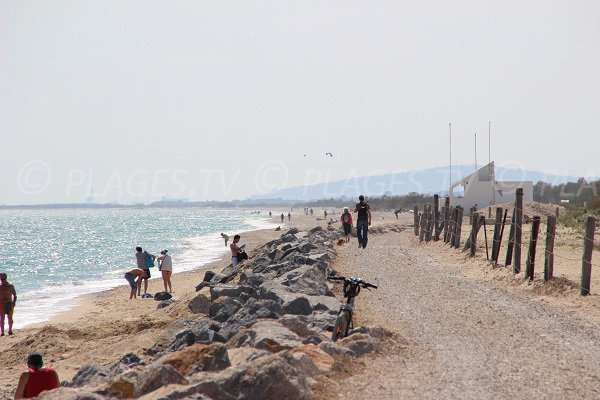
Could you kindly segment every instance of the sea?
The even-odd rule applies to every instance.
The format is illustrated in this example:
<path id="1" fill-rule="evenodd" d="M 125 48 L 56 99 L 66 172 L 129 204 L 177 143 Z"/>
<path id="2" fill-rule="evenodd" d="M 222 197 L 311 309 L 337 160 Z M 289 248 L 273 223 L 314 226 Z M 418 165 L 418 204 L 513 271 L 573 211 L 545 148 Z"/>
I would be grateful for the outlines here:
<path id="1" fill-rule="evenodd" d="M 221 258 L 228 250 L 219 234 L 223 232 L 233 238 L 233 234 L 274 227 L 268 217 L 268 211 L 248 210 L 223 210 L 199 208 L 108 208 L 10 209 L 0 209 L 0 270 L 7 273 L 9 282 L 15 286 L 18 298 L 14 313 L 14 329 L 48 320 L 52 316 L 72 308 L 79 296 L 109 289 L 127 283 L 123 278 L 124 272 L 136 267 L 135 247 L 140 246 L 152 254 L 158 254 L 165 248 L 172 257 L 174 273 L 193 270 Z M 156 269 L 152 279 L 160 279 Z"/>

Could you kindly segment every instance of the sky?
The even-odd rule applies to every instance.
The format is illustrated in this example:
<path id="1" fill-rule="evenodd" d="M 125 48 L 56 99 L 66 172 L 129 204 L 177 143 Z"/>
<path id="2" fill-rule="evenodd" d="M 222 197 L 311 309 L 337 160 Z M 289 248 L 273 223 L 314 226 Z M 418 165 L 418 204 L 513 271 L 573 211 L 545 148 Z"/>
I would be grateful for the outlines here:
<path id="1" fill-rule="evenodd" d="M 452 123 L 452 164 L 472 164 L 477 153 L 479 165 L 488 160 L 488 125 L 491 120 L 491 158 L 499 165 L 576 176 L 600 176 L 597 158 L 600 141 L 600 1 L 511 0 L 497 1 L 306 1 L 0 0 L 0 204 L 78 203 L 92 195 L 96 202 L 146 203 L 162 199 L 217 200 L 241 199 L 286 187 L 449 164 L 449 127 Z"/>

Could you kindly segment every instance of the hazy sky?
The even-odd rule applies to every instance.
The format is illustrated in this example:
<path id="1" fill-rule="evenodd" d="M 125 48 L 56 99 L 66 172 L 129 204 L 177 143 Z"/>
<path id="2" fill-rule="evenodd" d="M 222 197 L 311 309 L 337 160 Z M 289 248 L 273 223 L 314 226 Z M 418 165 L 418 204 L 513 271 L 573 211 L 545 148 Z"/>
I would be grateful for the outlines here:
<path id="1" fill-rule="evenodd" d="M 492 121 L 492 157 L 498 164 L 579 176 L 600 175 L 600 1 L 346 1 L 162 1 L 0 0 L 0 204 L 63 202 L 83 202 L 93 189 L 95 201 L 153 201 L 165 196 L 194 200 L 243 198 L 287 186 L 448 164 L 448 122 L 453 122 L 453 164 L 473 163 L 474 133 L 478 132 L 479 164 L 488 159 L 488 121 Z"/>

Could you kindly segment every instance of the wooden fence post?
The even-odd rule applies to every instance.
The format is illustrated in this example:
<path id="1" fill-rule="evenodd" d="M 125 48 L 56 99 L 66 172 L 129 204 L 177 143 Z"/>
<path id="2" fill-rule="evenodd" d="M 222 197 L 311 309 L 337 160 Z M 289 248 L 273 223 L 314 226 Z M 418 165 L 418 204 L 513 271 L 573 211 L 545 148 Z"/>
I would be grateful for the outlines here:
<path id="1" fill-rule="evenodd" d="M 559 218 L 560 210 L 560 208 L 558 207 L 556 207 L 556 218 Z"/>
<path id="2" fill-rule="evenodd" d="M 513 273 L 517 274 L 521 272 L 521 261 L 522 239 L 523 210 L 523 188 L 516 188 L 516 201 L 515 208 L 516 212 L 515 225 L 514 250 L 513 267 Z"/>
<path id="3" fill-rule="evenodd" d="M 584 242 L 584 251 L 582 259 L 581 295 L 588 295 L 590 292 L 591 270 L 592 265 L 591 263 L 592 259 L 592 255 L 594 244 L 595 220 L 595 216 L 588 216 L 586 222 Z"/>
<path id="4" fill-rule="evenodd" d="M 423 242 L 425 238 L 426 228 L 426 209 L 425 207 L 423 213 L 420 213 L 419 226 L 420 224 L 419 230 L 420 228 L 419 237 L 419 242 Z"/>
<path id="5" fill-rule="evenodd" d="M 492 249 L 492 259 L 494 262 L 497 260 L 497 256 L 499 248 L 499 245 L 498 245 L 500 233 L 502 219 L 502 215 L 503 209 L 497 206 L 496 211 L 496 216 L 495 223 L 493 240 Z"/>
<path id="6" fill-rule="evenodd" d="M 415 236 L 419 236 L 419 222 L 418 218 L 419 218 L 418 210 L 418 206 L 414 206 L 414 216 L 413 214 L 414 220 L 414 232 Z"/>
<path id="7" fill-rule="evenodd" d="M 538 237 L 541 218 L 538 216 L 534 216 L 532 223 L 532 228 L 526 264 L 526 275 L 532 282 L 534 278 L 535 260 L 537 241 Z"/>
<path id="8" fill-rule="evenodd" d="M 439 239 L 439 228 L 440 224 L 439 219 L 440 215 L 439 210 L 439 195 L 435 194 L 434 197 L 434 211 L 433 209 L 434 215 L 434 235 L 433 240 L 437 242 Z"/>
<path id="9" fill-rule="evenodd" d="M 448 234 L 448 230 L 450 214 L 450 201 L 449 197 L 445 197 L 444 213 L 444 217 L 443 238 L 445 243 L 447 243 Z"/>
<path id="10" fill-rule="evenodd" d="M 488 240 L 487 235 L 486 219 L 484 215 L 483 214 L 480 218 L 480 226 L 483 225 L 484 231 L 485 244 L 486 252 L 486 258 L 489 262 L 490 257 L 489 256 Z"/>
<path id="11" fill-rule="evenodd" d="M 479 215 L 477 212 L 473 212 L 472 217 L 472 231 L 470 241 L 470 257 L 474 257 L 476 253 L 477 236 L 479 225 Z"/>
<path id="12" fill-rule="evenodd" d="M 554 248 L 555 230 L 556 226 L 556 217 L 552 216 L 548 216 L 547 223 L 546 249 L 545 252 L 544 275 L 544 280 L 549 281 L 553 276 L 553 268 L 554 256 L 553 252 Z"/>
<path id="13" fill-rule="evenodd" d="M 508 209 L 505 209 L 499 236 L 496 254 L 496 256 L 494 260 L 494 265 L 497 265 L 500 252 L 503 235 L 507 217 Z"/>
<path id="14" fill-rule="evenodd" d="M 514 237 L 515 221 L 516 209 L 513 209 L 513 212 L 511 220 L 511 224 L 509 232 L 509 237 L 506 256 L 505 265 L 506 266 L 508 266 L 512 264 L 512 260 L 514 244 Z"/>
<path id="15" fill-rule="evenodd" d="M 463 207 L 459 206 L 458 206 L 456 226 L 455 225 L 454 245 L 455 249 L 460 247 L 461 237 L 462 223 L 463 221 L 464 211 Z"/>
<path id="16" fill-rule="evenodd" d="M 432 208 L 430 204 L 428 204 L 425 208 L 425 242 L 428 243 L 431 239 L 431 230 L 433 222 L 432 213 Z"/>
<path id="17" fill-rule="evenodd" d="M 458 211 L 458 207 L 452 207 L 451 212 L 451 216 L 449 222 L 450 220 L 448 235 L 448 241 L 451 247 L 455 246 L 454 245 L 454 241 L 456 224 L 456 215 Z"/>

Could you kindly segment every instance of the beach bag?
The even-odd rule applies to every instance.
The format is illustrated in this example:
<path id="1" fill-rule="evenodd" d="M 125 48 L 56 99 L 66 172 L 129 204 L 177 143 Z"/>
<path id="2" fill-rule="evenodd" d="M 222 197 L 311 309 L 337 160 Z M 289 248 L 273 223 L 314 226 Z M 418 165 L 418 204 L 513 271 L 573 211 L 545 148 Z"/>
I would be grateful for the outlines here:
<path id="1" fill-rule="evenodd" d="M 248 256 L 246 252 L 245 251 L 243 252 L 238 252 L 237 254 L 237 258 L 238 262 L 241 262 L 243 260 L 247 260 L 248 258 Z"/>
<path id="2" fill-rule="evenodd" d="M 146 268 L 153 268 L 154 266 L 154 261 L 152 257 L 149 253 L 145 253 L 145 264 Z"/>

